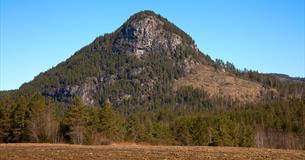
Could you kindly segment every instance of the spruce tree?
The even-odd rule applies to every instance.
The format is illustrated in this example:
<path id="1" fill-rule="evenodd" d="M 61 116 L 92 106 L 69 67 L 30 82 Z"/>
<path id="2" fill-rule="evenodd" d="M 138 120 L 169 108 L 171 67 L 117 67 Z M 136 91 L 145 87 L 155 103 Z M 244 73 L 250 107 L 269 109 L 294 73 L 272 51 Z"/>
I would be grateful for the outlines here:
<path id="1" fill-rule="evenodd" d="M 124 137 L 124 129 L 123 122 L 122 118 L 119 113 L 114 110 L 112 106 L 109 102 L 105 102 L 105 103 L 99 113 L 99 119 L 100 121 L 99 126 L 99 130 L 105 138 L 115 141 L 119 141 L 123 139 Z"/>

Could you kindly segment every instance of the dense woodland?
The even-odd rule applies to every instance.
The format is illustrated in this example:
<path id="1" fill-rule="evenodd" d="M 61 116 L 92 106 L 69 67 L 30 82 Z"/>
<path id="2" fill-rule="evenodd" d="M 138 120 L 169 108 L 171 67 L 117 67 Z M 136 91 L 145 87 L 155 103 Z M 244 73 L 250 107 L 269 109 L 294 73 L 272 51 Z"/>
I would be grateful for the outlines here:
<path id="1" fill-rule="evenodd" d="M 127 141 L 131 142 L 170 145 L 197 145 L 220 146 L 262 147 L 300 149 L 305 149 L 305 86 L 304 79 L 295 79 L 279 75 L 263 74 L 253 71 L 236 69 L 232 63 L 217 60 L 213 61 L 209 56 L 195 51 L 187 44 L 194 43 L 192 39 L 181 30 L 165 19 L 159 16 L 168 32 L 172 32 L 182 37 L 185 43 L 177 47 L 174 52 L 160 48 L 149 53 L 144 57 L 138 58 L 132 55 L 114 52 L 113 44 L 120 29 L 112 33 L 96 38 L 93 43 L 81 49 L 66 61 L 35 77 L 33 81 L 23 84 L 19 90 L 14 91 L 0 92 L 0 142 L 5 143 L 28 142 L 39 142 L 85 144 L 108 144 L 115 142 Z M 206 65 L 214 66 L 215 72 L 223 69 L 238 77 L 248 80 L 257 82 L 270 91 L 264 95 L 260 102 L 245 104 L 220 96 L 211 98 L 203 89 L 196 89 L 189 86 L 172 91 L 172 82 L 186 75 L 184 63 L 186 59 Z M 96 103 L 89 105 L 85 105 L 78 96 L 72 95 L 64 89 L 68 86 L 81 85 L 86 82 L 88 77 L 103 80 L 97 91 L 94 96 Z M 153 13 L 145 11 L 131 17 L 129 21 L 143 17 L 147 14 L 156 15 Z M 120 97 L 129 97 L 125 99 Z"/>
<path id="2" fill-rule="evenodd" d="M 85 106 L 77 96 L 72 104 L 65 107 L 38 93 L 33 95 L 16 99 L 2 99 L 0 106 L 0 141 L 5 143 L 18 142 L 40 142 L 86 144 L 109 144 L 113 142 L 127 141 L 131 142 L 157 144 L 176 145 L 198 145 L 221 146 L 261 147 L 284 148 L 304 149 L 305 102 L 301 100 L 277 101 L 266 104 L 265 103 L 240 107 L 231 107 L 227 108 L 211 107 L 204 95 L 188 86 L 180 92 L 176 94 L 175 99 L 182 105 L 172 106 L 156 106 L 153 109 L 149 108 L 135 111 L 131 113 L 124 113 L 107 102 L 100 106 Z"/>

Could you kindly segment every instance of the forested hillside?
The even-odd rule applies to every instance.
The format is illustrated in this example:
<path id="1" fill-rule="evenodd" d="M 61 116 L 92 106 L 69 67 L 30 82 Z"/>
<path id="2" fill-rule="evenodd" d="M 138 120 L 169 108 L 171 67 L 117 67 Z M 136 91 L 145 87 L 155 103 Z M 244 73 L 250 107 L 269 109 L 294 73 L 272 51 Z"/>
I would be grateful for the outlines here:
<path id="1" fill-rule="evenodd" d="M 304 114 L 305 106 L 304 101 L 299 100 L 279 101 L 275 101 L 271 103 L 263 103 L 238 107 L 222 108 L 215 106 L 211 106 L 204 98 L 205 94 L 197 90 L 193 90 L 190 88 L 185 88 L 174 97 L 182 105 L 174 106 L 159 106 L 146 110 L 136 110 L 125 113 L 119 108 L 115 108 L 106 102 L 103 106 L 87 106 L 82 103 L 79 98 L 75 98 L 74 103 L 66 107 L 64 107 L 49 98 L 37 94 L 27 97 L 20 97 L 17 99 L 11 99 L 1 100 L 0 117 L 1 117 L 0 130 L 0 141 L 5 142 L 45 142 L 58 143 L 63 142 L 77 144 L 109 144 L 114 141 L 144 142 L 154 144 L 179 145 L 198 145 L 221 146 L 230 146 L 286 148 L 304 149 Z"/>

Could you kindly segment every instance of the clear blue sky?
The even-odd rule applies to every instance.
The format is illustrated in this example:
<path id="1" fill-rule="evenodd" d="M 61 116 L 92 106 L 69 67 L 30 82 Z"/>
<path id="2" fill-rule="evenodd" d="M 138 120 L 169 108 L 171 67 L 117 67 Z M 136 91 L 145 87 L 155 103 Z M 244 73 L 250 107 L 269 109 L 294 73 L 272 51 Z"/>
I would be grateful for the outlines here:
<path id="1" fill-rule="evenodd" d="M 119 0 L 104 1 L 98 0 L 46 0 L 42 1 L 36 0 L 0 0 L 1 25 L 0 60 L 0 90 L 16 89 L 23 83 L 31 80 L 38 74 L 48 69 L 71 56 L 77 50 L 93 41 L 97 36 L 114 31 L 131 15 L 142 10 L 152 10 L 167 18 L 193 37 L 200 50 L 210 55 L 213 59 L 218 58 L 232 62 L 240 69 L 246 68 L 266 72 L 284 73 L 293 76 L 305 76 L 305 49 L 304 45 L 305 29 L 304 11 L 305 5 L 303 0 L 211 0 L 207 1 L 201 0 L 170 0 L 166 1 L 160 0 L 131 0 L 127 1 Z"/>

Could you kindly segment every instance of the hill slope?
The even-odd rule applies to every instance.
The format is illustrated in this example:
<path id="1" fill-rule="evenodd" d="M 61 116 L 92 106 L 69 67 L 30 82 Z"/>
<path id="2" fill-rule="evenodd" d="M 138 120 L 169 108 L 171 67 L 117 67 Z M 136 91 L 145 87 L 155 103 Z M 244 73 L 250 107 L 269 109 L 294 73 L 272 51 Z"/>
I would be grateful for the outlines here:
<path id="1" fill-rule="evenodd" d="M 35 77 L 34 80 L 21 86 L 18 92 L 19 95 L 37 92 L 41 92 L 43 95 L 52 97 L 58 101 L 63 102 L 71 102 L 74 96 L 79 96 L 85 104 L 102 104 L 105 100 L 109 99 L 113 104 L 118 105 L 125 103 L 137 105 L 149 104 L 153 104 L 159 101 L 165 101 L 166 95 L 175 95 L 175 90 L 182 86 L 190 85 L 197 89 L 200 84 L 200 89 L 204 89 L 208 93 L 210 97 L 224 97 L 233 101 L 252 102 L 260 100 L 265 96 L 268 90 L 278 93 L 277 89 L 271 89 L 275 86 L 264 86 L 259 82 L 252 82 L 254 79 L 237 76 L 236 69 L 226 71 L 223 65 L 215 62 L 198 50 L 192 38 L 169 21 L 151 11 L 143 11 L 132 16 L 118 29 L 114 32 L 97 38 L 90 44 L 81 49 L 68 59 L 55 67 Z M 193 70 L 198 74 L 189 74 Z M 302 90 L 299 94 L 303 94 Z"/>
<path id="2" fill-rule="evenodd" d="M 147 101 L 148 97 L 154 94 L 156 86 L 163 88 L 167 87 L 171 80 L 176 79 L 188 73 L 193 66 L 199 62 L 197 58 L 200 54 L 190 37 L 182 31 L 162 17 L 150 11 L 145 11 L 136 14 L 129 18 L 119 29 L 112 33 L 97 38 L 89 45 L 81 49 L 67 60 L 46 72 L 39 75 L 32 81 L 20 87 L 20 92 L 30 93 L 36 91 L 42 92 L 44 95 L 54 97 L 56 100 L 69 102 L 75 95 L 80 96 L 83 102 L 87 104 L 96 104 L 102 102 L 106 99 L 110 99 L 111 102 L 118 103 L 124 100 L 133 99 L 132 101 L 136 103 Z"/>

